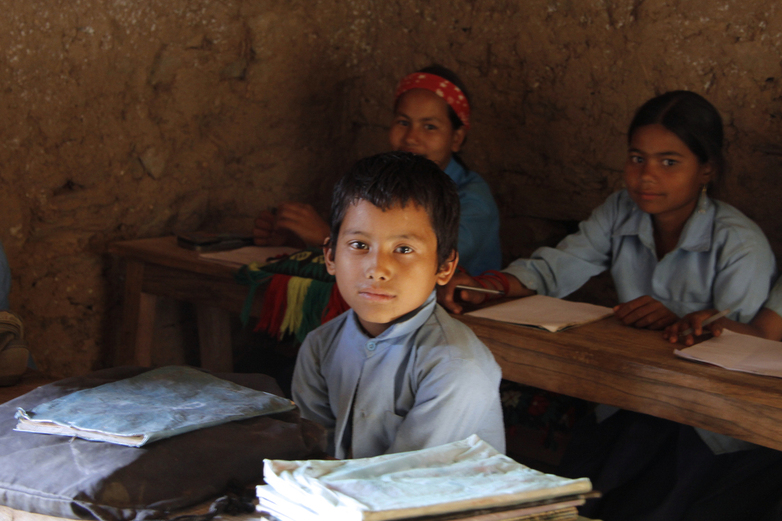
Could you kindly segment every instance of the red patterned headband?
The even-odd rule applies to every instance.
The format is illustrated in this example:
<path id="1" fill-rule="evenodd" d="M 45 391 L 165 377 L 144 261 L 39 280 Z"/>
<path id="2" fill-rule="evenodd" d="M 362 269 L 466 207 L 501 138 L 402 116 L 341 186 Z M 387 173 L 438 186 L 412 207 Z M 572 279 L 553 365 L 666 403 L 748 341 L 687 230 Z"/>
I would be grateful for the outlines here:
<path id="1" fill-rule="evenodd" d="M 470 124 L 470 107 L 467 99 L 462 90 L 451 82 L 437 75 L 427 73 L 417 72 L 408 75 L 401 80 L 395 91 L 395 100 L 398 100 L 401 95 L 410 90 L 415 89 L 424 89 L 432 92 L 443 98 L 454 111 L 463 124 L 466 130 L 469 130 Z"/>

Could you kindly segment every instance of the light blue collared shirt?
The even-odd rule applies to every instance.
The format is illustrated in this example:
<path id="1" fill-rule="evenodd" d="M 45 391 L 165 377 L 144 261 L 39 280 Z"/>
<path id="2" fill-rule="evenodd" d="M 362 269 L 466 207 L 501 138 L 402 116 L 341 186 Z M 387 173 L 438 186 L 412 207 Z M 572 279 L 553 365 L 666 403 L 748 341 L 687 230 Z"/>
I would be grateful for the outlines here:
<path id="1" fill-rule="evenodd" d="M 436 301 L 434 291 L 422 307 L 403 317 L 378 337 L 369 337 L 363 331 L 352 309 L 311 332 L 306 338 L 299 352 L 292 384 L 293 399 L 300 409 L 302 416 L 326 427 L 329 437 L 329 453 L 341 459 L 351 456 L 357 458 L 427 448 L 463 439 L 474 433 L 502 453 L 505 449 L 505 439 L 499 393 L 501 371 L 492 354 L 467 326 L 451 317 Z"/>
<path id="2" fill-rule="evenodd" d="M 461 206 L 458 246 L 460 258 L 459 264 L 465 267 L 470 274 L 478 275 L 488 270 L 500 270 L 502 261 L 499 228 L 500 222 L 498 209 L 488 184 L 476 172 L 466 170 L 453 156 L 444 172 L 456 183 Z"/>
<path id="3" fill-rule="evenodd" d="M 11 275 L 8 261 L 3 248 L 2 243 L 0 243 L 0 311 L 6 311 L 10 309 L 9 300 L 9 296 L 11 285 Z"/>
<path id="4" fill-rule="evenodd" d="M 776 275 L 776 261 L 766 237 L 757 225 L 732 206 L 703 195 L 698 206 L 686 223 L 676 248 L 658 260 L 656 254 L 651 216 L 638 208 L 626 191 L 622 190 L 613 194 L 584 221 L 579 225 L 580 230 L 564 239 L 554 248 L 546 247 L 536 250 L 530 259 L 519 259 L 504 270 L 515 276 L 527 287 L 545 295 L 563 297 L 576 290 L 591 277 L 610 268 L 620 302 L 626 302 L 645 295 L 653 297 L 678 316 L 708 308 L 731 309 L 730 318 L 745 323 L 751 320 L 766 300 L 771 285 Z"/>

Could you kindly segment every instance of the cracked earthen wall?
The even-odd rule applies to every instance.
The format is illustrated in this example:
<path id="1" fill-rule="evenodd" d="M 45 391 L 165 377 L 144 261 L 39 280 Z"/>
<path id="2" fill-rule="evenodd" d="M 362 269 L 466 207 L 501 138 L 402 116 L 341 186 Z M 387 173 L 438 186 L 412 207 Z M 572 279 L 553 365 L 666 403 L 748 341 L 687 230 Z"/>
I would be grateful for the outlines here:
<path id="1" fill-rule="evenodd" d="M 403 74 L 437 61 L 460 73 L 473 95 L 473 125 L 463 158 L 492 185 L 501 209 L 506 261 L 556 240 L 621 184 L 626 127 L 636 107 L 654 94 L 681 87 L 702 93 L 719 108 L 726 122 L 727 154 L 731 167 L 723 197 L 753 217 L 768 234 L 778 254 L 782 254 L 782 228 L 778 214 L 782 105 L 782 11 L 770 1 L 653 0 L 407 1 L 157 0 L 8 0 L 0 21 L 0 234 L 13 270 L 12 308 L 25 320 L 30 345 L 41 368 L 54 375 L 80 374 L 111 362 L 121 301 L 121 269 L 106 249 L 111 241 L 168 234 L 177 229 L 249 229 L 254 213 L 283 199 L 306 200 L 325 212 L 331 181 L 357 157 L 385 150 L 394 84 Z"/>

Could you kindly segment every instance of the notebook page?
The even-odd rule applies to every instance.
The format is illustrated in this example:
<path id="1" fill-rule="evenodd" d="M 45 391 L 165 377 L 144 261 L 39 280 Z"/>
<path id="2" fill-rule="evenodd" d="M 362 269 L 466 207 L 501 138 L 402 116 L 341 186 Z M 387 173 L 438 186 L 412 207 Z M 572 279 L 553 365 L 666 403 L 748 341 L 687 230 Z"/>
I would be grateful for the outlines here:
<path id="1" fill-rule="evenodd" d="M 611 308 L 585 303 L 573 302 L 541 295 L 534 295 L 466 313 L 468 315 L 527 326 L 542 328 L 552 332 L 560 331 L 567 328 L 592 322 L 610 316 L 613 312 Z"/>
<path id="2" fill-rule="evenodd" d="M 769 376 L 782 377 L 782 343 L 727 330 L 723 330 L 721 336 L 707 340 L 689 348 L 673 351 L 677 356 L 708 363 L 731 370 Z"/>

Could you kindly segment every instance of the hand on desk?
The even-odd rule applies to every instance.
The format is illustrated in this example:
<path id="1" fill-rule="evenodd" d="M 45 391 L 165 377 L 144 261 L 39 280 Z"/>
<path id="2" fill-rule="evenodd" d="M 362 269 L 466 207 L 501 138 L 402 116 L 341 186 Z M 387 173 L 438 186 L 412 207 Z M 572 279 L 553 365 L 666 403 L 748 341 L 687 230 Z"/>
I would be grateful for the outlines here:
<path id="1" fill-rule="evenodd" d="M 311 205 L 303 203 L 291 202 L 285 202 L 278 206 L 275 213 L 267 211 L 261 212 L 256 220 L 253 232 L 255 244 L 261 246 L 277 246 L 285 244 L 296 246 L 321 246 L 330 233 L 329 225 L 322 219 Z"/>
<path id="2" fill-rule="evenodd" d="M 679 342 L 687 346 L 691 346 L 696 343 L 697 339 L 705 334 L 710 334 L 716 337 L 720 336 L 728 319 L 720 319 L 703 327 L 703 321 L 719 312 L 715 309 L 708 309 L 688 314 L 680 320 L 673 324 L 667 327 L 663 333 L 663 338 L 672 343 Z M 685 336 L 681 334 L 689 329 L 693 331 Z"/>
<path id="3" fill-rule="evenodd" d="M 671 325 L 677 321 L 678 317 L 660 302 L 647 295 L 640 297 L 614 307 L 613 310 L 616 317 L 624 324 L 630 326 L 655 330 L 659 330 Z"/>
<path id="4" fill-rule="evenodd" d="M 463 272 L 457 272 L 446 285 L 436 287 L 438 302 L 449 311 L 456 314 L 461 314 L 464 310 L 462 305 L 457 302 L 456 299 L 464 303 L 468 303 L 476 305 L 481 303 L 488 298 L 486 294 L 465 290 L 456 290 L 455 285 L 462 285 L 476 287 L 482 287 L 471 276 Z"/>

